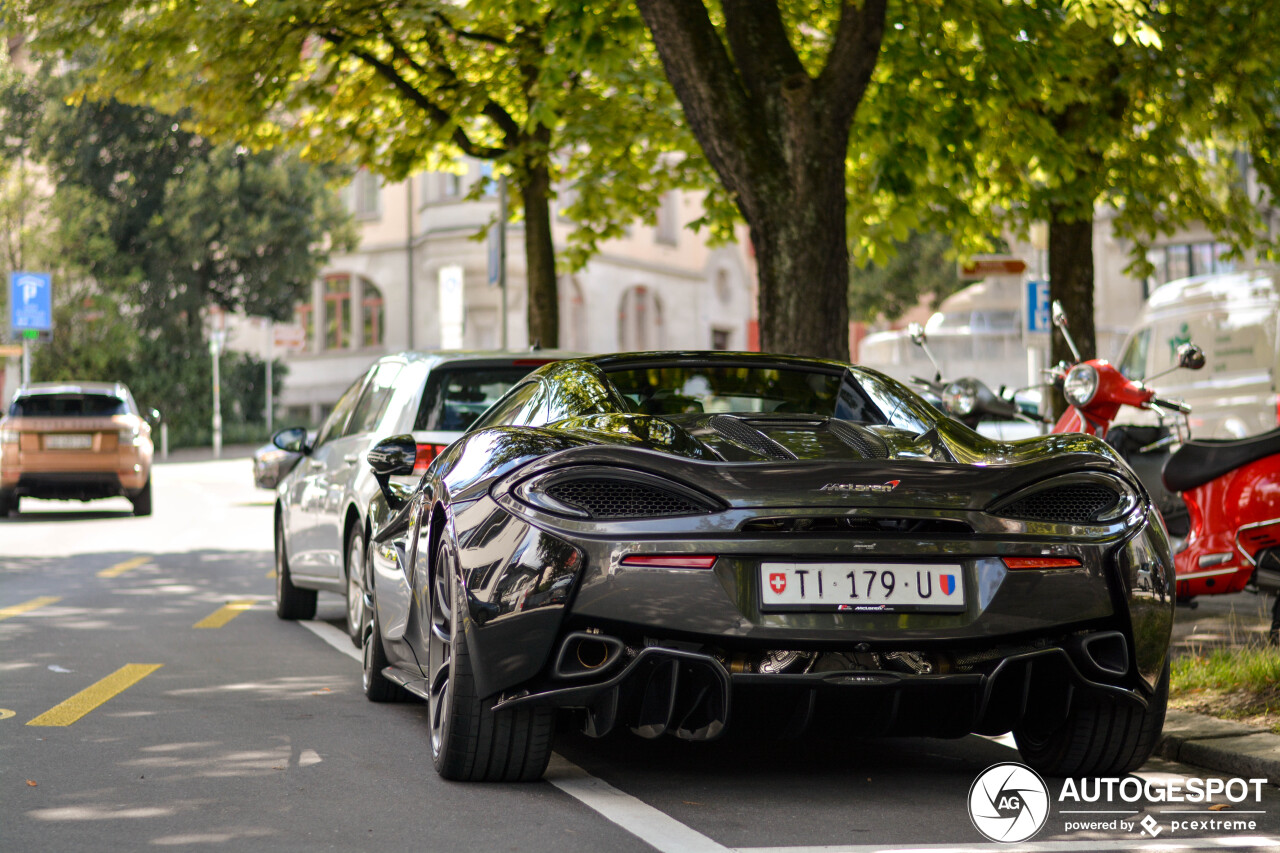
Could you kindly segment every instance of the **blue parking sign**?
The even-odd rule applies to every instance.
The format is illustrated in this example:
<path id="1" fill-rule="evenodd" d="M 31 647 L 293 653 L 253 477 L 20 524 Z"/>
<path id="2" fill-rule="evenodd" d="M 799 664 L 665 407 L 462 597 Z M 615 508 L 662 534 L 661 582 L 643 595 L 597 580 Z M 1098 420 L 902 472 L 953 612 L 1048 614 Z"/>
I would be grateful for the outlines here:
<path id="1" fill-rule="evenodd" d="M 52 299 L 51 274 L 38 272 L 10 272 L 10 283 L 11 330 L 16 334 L 28 330 L 47 331 L 52 330 Z"/>
<path id="2" fill-rule="evenodd" d="M 1026 286 L 1027 297 L 1026 302 L 1027 307 L 1026 328 L 1028 332 L 1050 332 L 1052 327 L 1051 314 L 1050 290 L 1048 281 L 1027 281 Z"/>

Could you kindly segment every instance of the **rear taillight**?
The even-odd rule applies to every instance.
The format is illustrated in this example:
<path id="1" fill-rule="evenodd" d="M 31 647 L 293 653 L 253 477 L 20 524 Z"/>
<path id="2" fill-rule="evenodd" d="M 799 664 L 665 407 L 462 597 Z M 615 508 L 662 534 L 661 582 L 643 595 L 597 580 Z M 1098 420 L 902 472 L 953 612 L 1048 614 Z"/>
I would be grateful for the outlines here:
<path id="1" fill-rule="evenodd" d="M 1277 395 L 1275 400 L 1276 410 L 1276 420 L 1277 426 L 1280 426 L 1280 395 Z"/>
<path id="2" fill-rule="evenodd" d="M 621 562 L 623 566 L 642 568 L 710 569 L 715 564 L 716 556 L 712 555 L 643 555 L 633 554 L 624 557 Z"/>
<path id="3" fill-rule="evenodd" d="M 414 474 L 420 474 L 426 471 L 430 464 L 448 445 L 418 443 L 416 447 L 415 465 L 414 463 Z"/>
<path id="4" fill-rule="evenodd" d="M 1004 557 L 1002 559 L 1006 567 L 1011 570 L 1055 569 L 1066 568 L 1077 568 L 1081 566 L 1081 561 L 1075 558 L 1021 557 Z"/>

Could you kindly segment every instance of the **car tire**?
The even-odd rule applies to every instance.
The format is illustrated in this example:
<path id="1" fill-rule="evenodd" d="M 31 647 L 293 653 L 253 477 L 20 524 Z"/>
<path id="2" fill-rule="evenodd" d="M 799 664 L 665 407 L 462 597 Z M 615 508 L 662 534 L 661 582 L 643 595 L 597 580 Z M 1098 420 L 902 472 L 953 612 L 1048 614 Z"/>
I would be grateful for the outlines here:
<path id="1" fill-rule="evenodd" d="M 1120 776 L 1137 769 L 1149 758 L 1156 745 L 1163 727 L 1169 692 L 1169 664 L 1168 660 L 1146 708 L 1142 708 L 1131 702 L 1117 701 L 1106 697 L 1084 696 L 1074 703 L 1065 722 L 1049 733 L 1036 733 L 1034 722 L 1015 728 L 1014 735 L 1021 755 L 1029 766 L 1046 776 L 1069 777 L 1092 776 Z"/>
<path id="2" fill-rule="evenodd" d="M 346 584 L 345 602 L 347 631 L 353 645 L 358 648 L 362 647 L 363 630 L 366 619 L 362 578 L 366 563 L 364 535 L 357 527 L 352 530 L 347 539 Z"/>
<path id="3" fill-rule="evenodd" d="M 133 507 L 133 514 L 136 516 L 150 516 L 152 513 L 152 488 L 150 476 L 148 478 L 141 491 L 136 495 L 130 499 Z"/>
<path id="4" fill-rule="evenodd" d="M 433 763 L 440 776 L 455 781 L 498 782 L 527 782 L 540 780 L 550 758 L 556 718 L 553 708 L 528 706 L 494 711 L 494 699 L 478 697 L 462 617 L 460 597 L 453 594 L 456 559 L 453 545 L 442 541 L 431 576 L 428 635 L 429 725 Z"/>
<path id="5" fill-rule="evenodd" d="M 374 702 L 404 702 L 413 696 L 401 686 L 386 678 L 383 671 L 389 664 L 383 645 L 375 607 L 368 627 L 365 631 L 362 640 L 362 686 L 366 698 Z"/>
<path id="6" fill-rule="evenodd" d="M 6 517 L 11 513 L 16 513 L 18 509 L 19 499 L 12 490 L 0 490 L 0 518 Z"/>
<path id="7" fill-rule="evenodd" d="M 300 589 L 292 583 L 288 562 L 283 522 L 281 517 L 277 515 L 275 539 L 276 605 L 277 617 L 286 620 L 308 620 L 314 618 L 316 610 L 317 594 L 315 590 Z"/>

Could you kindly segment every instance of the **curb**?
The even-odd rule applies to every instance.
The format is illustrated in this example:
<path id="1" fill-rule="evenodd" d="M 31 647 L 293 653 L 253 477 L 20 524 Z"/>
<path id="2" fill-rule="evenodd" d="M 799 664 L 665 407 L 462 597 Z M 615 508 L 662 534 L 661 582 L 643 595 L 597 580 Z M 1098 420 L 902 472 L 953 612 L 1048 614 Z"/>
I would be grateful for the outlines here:
<path id="1" fill-rule="evenodd" d="M 1170 711 L 1167 716 L 1164 731 L 1154 753 L 1167 759 L 1245 778 L 1267 778 L 1272 785 L 1280 785 L 1280 735 L 1234 722 L 1186 711 Z"/>

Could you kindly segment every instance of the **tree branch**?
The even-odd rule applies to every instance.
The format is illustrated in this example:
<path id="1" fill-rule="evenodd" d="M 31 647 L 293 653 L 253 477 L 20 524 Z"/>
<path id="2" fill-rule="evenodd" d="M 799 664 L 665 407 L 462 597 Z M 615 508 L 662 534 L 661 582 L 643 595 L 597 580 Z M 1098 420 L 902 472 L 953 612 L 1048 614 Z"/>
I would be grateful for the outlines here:
<path id="1" fill-rule="evenodd" d="M 702 0 L 637 0 L 637 5 L 651 33 L 669 80 L 683 106 L 685 115 L 709 162 L 720 176 L 727 189 L 738 196 L 740 205 L 754 194 L 761 164 L 782 165 L 781 156 L 766 136 L 764 117 L 757 114 L 725 48 L 709 18 Z"/>
<path id="2" fill-rule="evenodd" d="M 834 126 L 848 126 L 868 85 L 877 62 L 883 36 L 886 13 L 886 0 L 863 0 L 859 7 L 854 0 L 844 0 L 843 9 L 833 44 L 829 52 L 826 65 L 817 80 L 821 114 L 826 115 Z"/>
<path id="3" fill-rule="evenodd" d="M 336 32 L 320 32 L 319 36 L 338 50 L 346 52 L 370 66 L 412 103 L 417 106 L 439 125 L 446 127 L 454 121 L 452 115 L 421 92 L 386 62 L 367 49 L 350 43 L 344 35 Z M 505 149 L 479 145 L 471 140 L 463 128 L 454 126 L 451 136 L 452 142 L 467 155 L 482 159 L 496 159 L 508 153 Z"/>
<path id="4" fill-rule="evenodd" d="M 810 78 L 790 42 L 777 3 L 757 0 L 724 0 L 725 30 L 734 61 L 744 84 L 759 104 L 776 97 L 778 86 L 783 85 L 793 88 L 799 83 L 807 83 Z"/>

